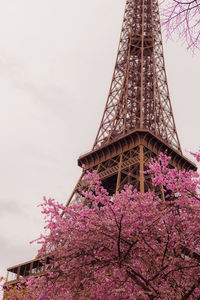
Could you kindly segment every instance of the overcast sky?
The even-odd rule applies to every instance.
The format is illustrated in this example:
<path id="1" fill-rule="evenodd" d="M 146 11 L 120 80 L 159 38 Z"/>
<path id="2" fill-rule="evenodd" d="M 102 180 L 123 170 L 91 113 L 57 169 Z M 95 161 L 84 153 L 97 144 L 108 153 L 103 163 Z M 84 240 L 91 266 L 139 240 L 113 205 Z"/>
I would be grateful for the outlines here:
<path id="1" fill-rule="evenodd" d="M 31 259 L 35 256 L 37 247 L 33 245 L 29 245 L 29 241 L 38 237 L 43 225 L 40 210 L 37 206 L 41 202 L 44 195 L 54 198 L 65 203 L 81 173 L 76 161 L 79 155 L 90 150 L 94 141 L 102 115 L 110 84 L 116 56 L 125 4 L 125 0 L 78 0 L 74 1 L 64 0 L 0 0 L 0 180 L 1 184 L 0 195 L 0 274 L 5 275 L 6 268 Z M 200 71 L 200 57 L 198 53 L 194 56 L 186 51 L 183 45 L 171 41 L 164 45 L 165 59 L 172 104 L 179 136 L 183 150 L 189 150 L 196 151 L 200 145 L 199 138 L 199 118 L 200 104 L 199 99 Z"/>

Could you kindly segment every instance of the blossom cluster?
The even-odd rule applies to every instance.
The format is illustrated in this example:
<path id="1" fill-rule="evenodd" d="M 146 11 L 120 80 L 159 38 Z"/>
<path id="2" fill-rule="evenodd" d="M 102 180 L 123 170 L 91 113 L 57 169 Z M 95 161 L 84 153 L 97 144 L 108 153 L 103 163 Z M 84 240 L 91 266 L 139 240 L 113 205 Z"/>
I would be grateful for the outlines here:
<path id="1" fill-rule="evenodd" d="M 142 300 L 151 299 L 172 299 L 176 300 L 197 299 L 200 294 L 200 202 L 199 191 L 200 179 L 198 173 L 192 171 L 188 172 L 170 168 L 169 163 L 170 159 L 166 154 L 161 154 L 158 161 L 151 161 L 148 172 L 153 176 L 152 182 L 156 191 L 160 190 L 165 196 L 165 200 L 152 190 L 142 194 L 131 186 L 124 186 L 123 190 L 114 195 L 110 195 L 102 186 L 97 173 L 88 173 L 86 179 L 90 184 L 90 189 L 81 190 L 79 191 L 84 203 L 74 203 L 69 208 L 51 199 L 45 199 L 41 207 L 46 223 L 45 229 L 46 234 L 40 236 L 36 243 L 42 244 L 38 256 L 44 264 L 47 257 L 50 257 L 44 276 L 24 279 L 15 287 L 7 286 L 7 299 L 36 299 L 40 300 L 87 299 L 112 300 L 119 299 Z"/>

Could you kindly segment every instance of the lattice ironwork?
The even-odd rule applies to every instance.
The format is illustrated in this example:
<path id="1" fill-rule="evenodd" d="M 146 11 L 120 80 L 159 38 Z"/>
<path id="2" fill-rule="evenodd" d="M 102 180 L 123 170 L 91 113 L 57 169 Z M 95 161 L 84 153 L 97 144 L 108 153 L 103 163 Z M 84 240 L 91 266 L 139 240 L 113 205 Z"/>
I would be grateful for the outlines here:
<path id="1" fill-rule="evenodd" d="M 174 149 L 181 152 L 181 148 L 176 130 L 169 94 L 164 61 L 159 13 L 157 0 L 127 0 L 121 34 L 119 48 L 113 76 L 108 98 L 100 126 L 93 148 L 96 149 L 135 129 L 148 129 L 168 144 Z"/>
<path id="2" fill-rule="evenodd" d="M 78 161 L 79 166 L 85 165 L 85 169 L 79 182 L 72 194 L 69 200 L 68 204 L 72 201 L 78 199 L 77 193 L 79 193 L 79 189 L 84 185 L 84 189 L 89 189 L 90 183 L 86 182 L 89 185 L 85 185 L 84 177 L 85 171 L 92 171 L 96 170 L 99 177 L 104 187 L 106 188 L 110 195 L 112 195 L 121 190 L 125 184 L 130 184 L 139 191 L 143 193 L 153 189 L 151 180 L 151 176 L 145 173 L 148 167 L 148 163 L 153 158 L 158 157 L 159 153 L 167 151 L 168 155 L 172 157 L 170 163 L 172 167 L 176 167 L 179 169 L 196 169 L 195 165 L 193 164 L 179 152 L 174 150 L 172 147 L 165 143 L 151 132 L 146 130 L 135 130 L 128 134 L 123 136 L 115 141 L 80 157 Z"/>
<path id="3" fill-rule="evenodd" d="M 85 165 L 83 172 L 70 197 L 66 205 L 70 205 L 72 201 L 80 202 L 90 205 L 81 193 L 79 189 L 88 190 L 91 188 L 90 182 L 85 179 L 85 172 L 96 170 L 104 186 L 108 191 L 110 195 L 112 195 L 123 188 L 125 184 L 130 184 L 143 193 L 153 188 L 151 182 L 151 177 L 145 173 L 146 165 L 150 159 L 158 156 L 160 152 L 167 151 L 171 158 L 171 166 L 181 169 L 196 169 L 196 166 L 183 156 L 177 134 L 171 107 L 164 63 L 160 23 L 157 0 L 127 0 L 116 64 L 109 94 L 105 109 L 98 133 L 92 151 L 80 157 L 77 162 L 79 166 Z M 41 276 L 46 267 L 37 259 L 8 269 L 8 272 L 13 274 L 13 284 L 17 283 L 20 277 L 34 276 Z M 164 199 L 162 187 L 156 192 Z"/>

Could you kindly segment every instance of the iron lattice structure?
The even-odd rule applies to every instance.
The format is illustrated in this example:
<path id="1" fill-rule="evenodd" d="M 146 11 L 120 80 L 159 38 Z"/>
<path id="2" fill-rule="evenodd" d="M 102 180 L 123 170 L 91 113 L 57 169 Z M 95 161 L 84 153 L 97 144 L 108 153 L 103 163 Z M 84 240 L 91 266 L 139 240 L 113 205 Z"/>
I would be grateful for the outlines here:
<path id="1" fill-rule="evenodd" d="M 80 188 L 87 189 L 91 189 L 84 176 L 87 170 L 91 171 L 96 170 L 104 186 L 111 195 L 123 188 L 124 184 L 131 184 L 143 193 L 152 187 L 150 177 L 144 173 L 146 167 L 146 163 L 153 157 L 157 157 L 161 151 L 167 150 L 171 158 L 171 165 L 180 169 L 196 169 L 195 165 L 185 158 L 182 154 L 173 116 L 167 83 L 163 52 L 159 12 L 157 0 L 127 0 L 123 22 L 118 53 L 110 90 L 100 127 L 91 152 L 79 157 L 78 162 L 79 166 L 85 165 L 83 172 L 68 201 L 67 205 L 76 200 L 87 201 L 87 199 L 81 199 Z M 26 263 L 15 266 L 8 269 L 8 273 L 13 275 L 11 283 L 16 284 L 20 277 L 37 276 L 41 276 L 45 271 L 48 264 L 42 265 L 38 258 Z M 160 194 L 164 197 L 163 193 Z"/>
<path id="2" fill-rule="evenodd" d="M 181 149 L 175 125 L 169 94 L 164 61 L 160 22 L 158 4 L 156 0 L 127 0 L 126 5 L 120 40 L 119 49 L 110 90 L 103 116 L 93 149 L 96 149 L 102 145 L 110 142 L 134 129 L 147 129 L 160 138 L 177 151 L 181 152 Z"/>
<path id="3" fill-rule="evenodd" d="M 158 4 L 157 0 L 127 0 L 126 4 L 117 57 L 110 89 L 107 101 L 99 129 L 91 152 L 79 158 L 78 161 L 79 166 L 85 164 L 85 169 L 90 171 L 97 170 L 104 187 L 112 194 L 123 188 L 124 184 L 131 184 L 143 193 L 152 187 L 151 182 L 151 178 L 144 174 L 146 164 L 153 157 L 158 156 L 161 151 L 167 150 L 168 154 L 172 156 L 171 163 L 173 167 L 191 169 L 196 167 L 183 156 L 177 133 L 170 100 L 164 60 L 160 21 Z M 81 177 L 67 204 L 69 204 L 80 187 L 85 185 L 83 177 Z"/>

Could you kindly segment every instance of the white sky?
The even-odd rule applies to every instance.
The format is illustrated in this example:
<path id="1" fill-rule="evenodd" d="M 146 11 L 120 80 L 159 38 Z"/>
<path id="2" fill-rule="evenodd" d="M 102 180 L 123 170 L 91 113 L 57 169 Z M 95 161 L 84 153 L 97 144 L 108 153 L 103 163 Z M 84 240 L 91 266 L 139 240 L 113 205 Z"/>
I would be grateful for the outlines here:
<path id="1" fill-rule="evenodd" d="M 76 161 L 79 155 L 91 149 L 101 119 L 109 88 L 115 62 L 125 4 L 125 0 L 78 0 L 74 1 L 64 0 L 0 0 L 0 180 L 1 184 L 0 195 L 0 275 L 5 275 L 6 268 L 33 258 L 36 254 L 36 246 L 29 245 L 29 241 L 38 237 L 43 225 L 40 210 L 37 206 L 41 202 L 44 195 L 53 197 L 59 201 L 66 202 L 81 172 L 77 165 Z M 179 136 L 183 149 L 196 151 L 200 145 L 199 138 L 199 114 L 200 58 L 198 53 L 194 57 L 185 50 L 184 46 L 171 41 L 164 45 L 165 59 L 172 104 Z"/>

